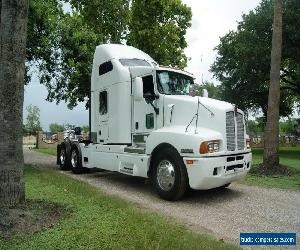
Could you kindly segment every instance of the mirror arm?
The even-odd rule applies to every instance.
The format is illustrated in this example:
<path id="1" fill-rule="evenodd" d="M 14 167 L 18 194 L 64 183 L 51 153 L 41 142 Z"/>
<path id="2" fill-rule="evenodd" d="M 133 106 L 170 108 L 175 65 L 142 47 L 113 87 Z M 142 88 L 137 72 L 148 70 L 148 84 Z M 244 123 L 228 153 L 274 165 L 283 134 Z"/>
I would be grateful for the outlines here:
<path id="1" fill-rule="evenodd" d="M 154 102 L 149 102 L 149 103 L 153 108 L 157 116 L 158 114 L 159 116 L 159 108 L 155 107 L 153 103 Z"/>

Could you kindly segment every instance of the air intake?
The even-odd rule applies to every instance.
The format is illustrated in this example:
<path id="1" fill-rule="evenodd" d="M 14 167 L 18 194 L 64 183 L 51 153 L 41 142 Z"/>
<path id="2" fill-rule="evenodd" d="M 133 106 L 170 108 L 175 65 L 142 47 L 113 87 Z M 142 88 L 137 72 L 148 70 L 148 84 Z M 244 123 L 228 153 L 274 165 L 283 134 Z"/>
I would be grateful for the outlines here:
<path id="1" fill-rule="evenodd" d="M 234 112 L 232 111 L 226 113 L 226 132 L 227 146 L 227 150 L 230 151 L 235 151 L 236 146 L 235 139 L 235 121 Z"/>

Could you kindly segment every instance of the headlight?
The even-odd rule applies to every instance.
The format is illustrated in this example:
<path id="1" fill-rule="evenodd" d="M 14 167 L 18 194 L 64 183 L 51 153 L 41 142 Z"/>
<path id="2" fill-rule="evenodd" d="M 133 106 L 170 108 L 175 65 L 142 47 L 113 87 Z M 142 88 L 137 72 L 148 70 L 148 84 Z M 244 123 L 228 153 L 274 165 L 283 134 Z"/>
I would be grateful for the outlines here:
<path id="1" fill-rule="evenodd" d="M 218 140 L 212 140 L 214 141 L 210 141 L 202 142 L 199 149 L 200 154 L 212 153 L 217 152 L 220 150 L 220 141 Z"/>

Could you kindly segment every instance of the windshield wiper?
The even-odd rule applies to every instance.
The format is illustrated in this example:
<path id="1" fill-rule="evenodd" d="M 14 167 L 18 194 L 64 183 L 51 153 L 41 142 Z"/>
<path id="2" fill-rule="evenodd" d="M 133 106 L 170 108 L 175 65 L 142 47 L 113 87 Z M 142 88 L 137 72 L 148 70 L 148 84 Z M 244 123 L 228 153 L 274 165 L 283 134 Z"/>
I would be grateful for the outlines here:
<path id="1" fill-rule="evenodd" d="M 214 113 L 202 103 L 201 104 L 200 100 L 198 95 L 197 111 L 196 114 L 195 114 L 190 122 L 187 126 L 185 132 L 187 132 L 188 128 L 196 117 L 195 135 L 196 134 L 198 133 L 197 129 L 198 125 L 199 111 L 199 105 L 203 106 L 209 113 L 210 111 L 210 113 L 213 118 L 214 114 Z"/>

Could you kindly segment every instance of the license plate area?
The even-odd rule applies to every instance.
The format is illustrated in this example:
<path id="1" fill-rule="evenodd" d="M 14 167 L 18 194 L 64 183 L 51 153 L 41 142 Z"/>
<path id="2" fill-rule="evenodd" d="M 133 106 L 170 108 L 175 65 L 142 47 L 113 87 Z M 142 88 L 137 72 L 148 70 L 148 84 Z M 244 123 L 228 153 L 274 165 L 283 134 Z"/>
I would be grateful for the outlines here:
<path id="1" fill-rule="evenodd" d="M 226 166 L 226 171 L 231 171 L 232 170 L 236 171 L 236 169 L 239 170 L 244 168 L 244 164 L 236 164 L 234 165 Z"/>

